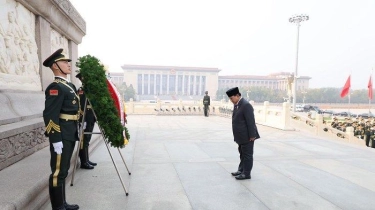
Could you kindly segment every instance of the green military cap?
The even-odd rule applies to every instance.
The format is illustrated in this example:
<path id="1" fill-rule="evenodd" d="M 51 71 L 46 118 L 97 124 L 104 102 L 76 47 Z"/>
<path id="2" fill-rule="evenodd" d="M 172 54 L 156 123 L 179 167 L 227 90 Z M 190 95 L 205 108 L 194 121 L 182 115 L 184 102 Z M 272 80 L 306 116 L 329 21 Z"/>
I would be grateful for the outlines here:
<path id="1" fill-rule="evenodd" d="M 76 78 L 81 79 L 82 77 L 80 71 L 76 76 Z"/>
<path id="2" fill-rule="evenodd" d="M 62 55 L 63 50 L 64 49 L 60 48 L 51 55 L 43 62 L 43 66 L 47 67 L 51 67 L 53 63 L 57 62 L 58 61 L 69 61 L 70 63 L 71 59 L 70 59 L 63 54 Z"/>

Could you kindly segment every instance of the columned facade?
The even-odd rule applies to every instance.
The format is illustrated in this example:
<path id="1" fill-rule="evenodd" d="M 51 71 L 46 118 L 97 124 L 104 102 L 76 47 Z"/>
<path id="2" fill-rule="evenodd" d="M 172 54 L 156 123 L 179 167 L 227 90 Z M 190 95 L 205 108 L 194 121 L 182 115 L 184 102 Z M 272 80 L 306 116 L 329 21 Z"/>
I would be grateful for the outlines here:
<path id="1" fill-rule="evenodd" d="M 271 74 L 267 76 L 245 75 L 221 76 L 218 77 L 219 88 L 229 88 L 237 86 L 238 87 L 262 87 L 274 90 L 288 90 L 288 86 L 290 88 L 291 83 L 293 83 L 293 80 L 289 80 L 294 76 L 287 72 L 280 72 L 278 73 Z M 304 76 L 299 76 L 297 80 L 297 90 L 307 90 L 309 87 L 309 81 L 312 77 Z"/>
<path id="2" fill-rule="evenodd" d="M 169 66 L 157 66 L 135 65 L 123 65 L 122 68 L 124 71 L 124 81 L 128 85 L 132 84 L 138 96 L 142 99 L 161 98 L 174 100 L 183 98 L 202 97 L 207 90 L 213 98 L 218 88 L 218 74 L 220 70 L 216 68 L 183 67 Z"/>

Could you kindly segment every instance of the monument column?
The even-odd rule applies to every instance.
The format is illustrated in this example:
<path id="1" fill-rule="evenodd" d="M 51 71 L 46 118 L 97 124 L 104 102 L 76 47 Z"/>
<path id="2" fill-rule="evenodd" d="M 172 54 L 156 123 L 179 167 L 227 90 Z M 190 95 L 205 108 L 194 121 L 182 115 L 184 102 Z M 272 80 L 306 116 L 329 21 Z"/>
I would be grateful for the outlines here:
<path id="1" fill-rule="evenodd" d="M 76 72 L 77 68 L 75 64 L 76 64 L 78 56 L 78 45 L 71 40 L 69 40 L 68 45 L 69 50 L 70 54 L 69 57 L 72 61 L 71 63 L 71 67 L 72 73 L 70 75 L 70 80 L 77 88 L 80 87 L 80 83 L 78 78 L 75 77 L 77 73 Z"/>
<path id="2" fill-rule="evenodd" d="M 52 54 L 51 49 L 51 41 L 50 43 L 51 37 L 51 28 L 50 23 L 40 16 L 36 16 L 36 23 L 35 27 L 36 35 L 36 41 L 38 49 L 39 65 L 40 76 L 41 78 L 42 90 L 46 89 L 53 79 L 53 72 L 48 67 L 44 67 L 42 64 L 45 58 L 46 58 Z"/>

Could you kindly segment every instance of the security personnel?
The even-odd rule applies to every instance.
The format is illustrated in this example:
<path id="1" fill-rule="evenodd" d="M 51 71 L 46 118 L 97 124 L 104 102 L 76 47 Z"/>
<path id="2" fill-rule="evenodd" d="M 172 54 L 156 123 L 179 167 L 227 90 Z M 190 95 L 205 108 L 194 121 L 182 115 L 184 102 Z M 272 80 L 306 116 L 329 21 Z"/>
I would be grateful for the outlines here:
<path id="1" fill-rule="evenodd" d="M 208 91 L 205 91 L 205 95 L 203 99 L 204 110 L 204 114 L 207 118 L 208 116 L 209 109 L 210 103 L 210 96 L 208 96 Z"/>
<path id="2" fill-rule="evenodd" d="M 51 158 L 50 160 L 51 174 L 49 178 L 49 191 L 52 208 L 55 210 L 75 210 L 80 208 L 77 204 L 69 205 L 65 199 L 65 178 L 67 177 L 71 159 L 75 144 L 78 139 L 77 124 L 79 118 L 80 108 L 79 96 L 77 95 L 75 86 L 67 80 L 67 74 L 71 73 L 70 59 L 66 57 L 62 53 L 63 49 L 59 49 L 47 58 L 43 63 L 44 67 L 48 67 L 54 72 L 55 80 L 45 89 L 45 108 L 43 112 L 43 116 L 46 128 L 45 135 L 49 137 Z"/>
<path id="3" fill-rule="evenodd" d="M 93 169 L 95 168 L 93 167 L 97 165 L 97 163 L 91 162 L 89 159 L 89 154 L 88 149 L 92 134 L 84 134 L 82 139 L 81 140 L 79 155 L 81 163 L 81 168 L 84 169 Z M 85 116 L 84 123 L 84 132 L 86 132 L 90 133 L 93 131 L 96 120 L 93 112 L 91 104 L 87 101 Z M 80 98 L 81 109 L 85 109 L 84 108 L 86 101 L 86 96 L 83 89 L 83 86 L 81 86 L 78 91 L 78 94 Z M 76 76 L 82 83 L 83 79 L 80 72 Z M 82 119 L 80 119 L 80 122 L 82 122 Z"/>

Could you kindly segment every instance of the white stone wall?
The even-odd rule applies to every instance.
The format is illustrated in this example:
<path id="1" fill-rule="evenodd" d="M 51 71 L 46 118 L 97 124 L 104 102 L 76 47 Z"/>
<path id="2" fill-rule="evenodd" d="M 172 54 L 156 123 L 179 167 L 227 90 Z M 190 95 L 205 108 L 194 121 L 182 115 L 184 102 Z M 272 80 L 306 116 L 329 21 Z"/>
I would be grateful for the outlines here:
<path id="1" fill-rule="evenodd" d="M 38 49 L 35 38 L 35 15 L 19 3 L 13 0 L 0 0 L 0 79 L 0 89 L 34 90 L 42 90 L 41 81 L 39 73 L 39 66 Z"/>

